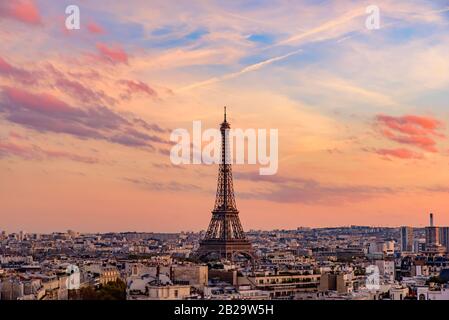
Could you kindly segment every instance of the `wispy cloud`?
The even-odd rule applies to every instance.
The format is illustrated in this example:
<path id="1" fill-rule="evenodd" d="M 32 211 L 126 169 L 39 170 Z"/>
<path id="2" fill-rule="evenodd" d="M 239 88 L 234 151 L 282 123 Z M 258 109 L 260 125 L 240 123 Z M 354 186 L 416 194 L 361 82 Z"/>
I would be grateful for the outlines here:
<path id="1" fill-rule="evenodd" d="M 396 149 L 381 149 L 375 150 L 376 153 L 382 156 L 384 156 L 388 159 L 392 158 L 391 157 L 395 158 L 404 159 L 422 159 L 423 155 L 420 153 L 412 151 L 407 149 L 402 148 L 398 148 Z"/>
<path id="2" fill-rule="evenodd" d="M 256 173 L 247 172 L 243 173 L 236 173 L 236 179 L 246 180 L 259 183 L 263 182 L 269 184 L 269 188 L 264 191 L 241 192 L 237 195 L 247 199 L 255 199 L 283 203 L 293 203 L 316 204 L 332 205 L 355 202 L 392 193 L 398 191 L 387 187 L 383 187 L 360 185 L 334 185 L 324 184 L 312 179 L 306 179 L 287 176 L 261 176 Z"/>
<path id="3" fill-rule="evenodd" d="M 58 159 L 67 160 L 89 164 L 94 164 L 99 162 L 98 158 L 73 153 L 61 150 L 47 150 L 35 145 L 22 145 L 10 142 L 7 142 L 0 140 L 0 158 L 8 156 L 15 156 L 27 160 L 39 161 L 48 160 L 53 160 Z"/>
<path id="4" fill-rule="evenodd" d="M 124 178 L 123 180 L 127 181 L 138 186 L 148 190 L 157 191 L 186 192 L 190 192 L 200 190 L 202 189 L 200 187 L 192 184 L 175 182 L 177 181 L 161 182 L 154 181 L 144 178 Z"/>
<path id="5" fill-rule="evenodd" d="M 154 98 L 157 97 L 157 92 L 147 84 L 141 81 L 128 80 L 123 79 L 118 81 L 118 84 L 123 85 L 125 89 L 125 93 L 121 95 L 123 97 L 121 98 L 130 99 L 133 94 L 137 94 L 142 93 Z"/>
<path id="6" fill-rule="evenodd" d="M 169 144 L 167 140 L 156 135 L 145 131 L 152 131 L 159 134 L 160 129 L 157 125 L 153 126 L 141 119 L 130 120 L 104 106 L 91 106 L 87 108 L 80 108 L 72 106 L 60 99 L 48 93 L 34 93 L 11 87 L 3 87 L 0 105 L 0 113 L 3 113 L 10 122 L 20 124 L 38 131 L 71 135 L 83 139 L 98 139 L 133 147 L 145 147 L 153 150 L 153 143 Z"/>
<path id="7" fill-rule="evenodd" d="M 128 55 L 122 47 L 121 45 L 117 45 L 117 44 L 110 46 L 104 43 L 100 43 L 95 44 L 97 49 L 100 54 L 100 58 L 110 62 L 113 63 L 121 63 L 128 64 L 128 59 L 129 59 Z"/>
<path id="8" fill-rule="evenodd" d="M 275 62 L 280 61 L 286 59 L 291 56 L 298 54 L 303 50 L 299 49 L 284 55 L 279 56 L 264 60 L 260 62 L 249 65 L 240 70 L 236 72 L 231 73 L 218 77 L 214 77 L 204 81 L 199 82 L 186 86 L 175 91 L 176 92 L 180 92 L 202 87 L 213 84 L 219 82 L 232 79 L 240 76 L 246 73 L 256 71 L 262 68 Z"/>
<path id="9" fill-rule="evenodd" d="M 361 16 L 365 14 L 364 8 L 362 5 L 361 7 L 344 14 L 334 19 L 328 21 L 321 25 L 311 29 L 294 35 L 284 40 L 280 41 L 277 45 L 283 45 L 295 43 L 308 37 L 322 33 L 326 31 L 333 30 L 339 26 L 346 24 L 356 18 Z"/>

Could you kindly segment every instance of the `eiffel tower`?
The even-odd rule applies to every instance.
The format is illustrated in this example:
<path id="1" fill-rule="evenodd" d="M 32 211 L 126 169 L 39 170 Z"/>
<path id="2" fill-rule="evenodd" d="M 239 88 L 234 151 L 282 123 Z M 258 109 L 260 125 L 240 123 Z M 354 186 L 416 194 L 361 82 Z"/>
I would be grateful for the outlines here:
<path id="1" fill-rule="evenodd" d="M 251 244 L 245 235 L 239 218 L 234 195 L 232 172 L 232 160 L 230 156 L 229 135 L 230 124 L 226 121 L 226 106 L 224 109 L 224 120 L 220 127 L 221 135 L 221 160 L 219 166 L 218 180 L 215 204 L 212 213 L 212 218 L 205 236 L 200 242 L 200 246 L 197 253 L 198 256 L 203 259 L 214 255 L 219 258 L 223 258 L 229 260 L 234 260 L 236 254 L 240 254 L 252 260 L 256 257 Z"/>

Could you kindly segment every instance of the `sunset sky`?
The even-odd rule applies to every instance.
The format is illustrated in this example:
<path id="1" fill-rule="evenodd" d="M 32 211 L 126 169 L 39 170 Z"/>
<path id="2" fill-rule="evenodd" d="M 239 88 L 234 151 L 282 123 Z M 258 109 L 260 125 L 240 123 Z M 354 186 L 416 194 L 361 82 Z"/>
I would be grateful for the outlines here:
<path id="1" fill-rule="evenodd" d="M 259 165 L 234 166 L 234 184 L 241 221 L 245 230 L 350 225 L 427 226 L 429 212 L 434 212 L 436 225 L 449 225 L 449 1 L 394 0 L 389 1 L 309 0 L 287 1 L 199 1 L 13 0 L 0 3 L 0 230 L 38 232 L 62 231 L 72 229 L 83 232 L 126 231 L 197 231 L 207 228 L 216 191 L 217 165 L 174 165 L 170 161 L 170 132 L 177 128 L 191 129 L 193 120 L 201 120 L 205 128 L 218 127 L 222 119 L 222 107 L 228 105 L 228 119 L 233 128 L 279 129 L 279 170 L 275 176 L 259 176 Z M 76 3 L 81 11 L 81 30 L 65 29 L 65 7 Z M 365 8 L 372 3 L 380 7 L 381 30 L 367 30 Z"/>

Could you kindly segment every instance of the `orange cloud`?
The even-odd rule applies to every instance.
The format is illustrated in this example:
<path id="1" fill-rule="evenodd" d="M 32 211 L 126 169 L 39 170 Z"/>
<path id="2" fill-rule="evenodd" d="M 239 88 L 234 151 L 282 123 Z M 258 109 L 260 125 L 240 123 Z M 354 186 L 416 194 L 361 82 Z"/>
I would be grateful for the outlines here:
<path id="1" fill-rule="evenodd" d="M 396 149 L 382 149 L 376 150 L 376 153 L 387 157 L 393 157 L 403 159 L 420 159 L 423 157 L 422 154 L 406 149 L 400 148 Z"/>

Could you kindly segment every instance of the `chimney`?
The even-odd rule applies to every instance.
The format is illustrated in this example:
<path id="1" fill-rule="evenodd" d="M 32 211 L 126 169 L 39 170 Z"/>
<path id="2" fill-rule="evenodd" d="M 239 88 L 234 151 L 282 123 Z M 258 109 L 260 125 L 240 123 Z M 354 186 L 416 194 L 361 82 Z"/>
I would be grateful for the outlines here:
<path id="1" fill-rule="evenodd" d="M 434 226 L 433 213 L 430 213 L 430 227 L 433 227 Z"/>
<path id="2" fill-rule="evenodd" d="M 175 279 L 174 278 L 174 271 L 173 266 L 170 266 L 170 272 L 169 270 L 170 274 L 170 279 L 174 284 Z"/>

